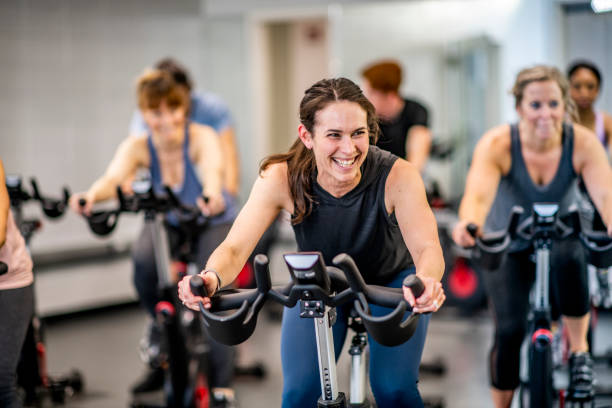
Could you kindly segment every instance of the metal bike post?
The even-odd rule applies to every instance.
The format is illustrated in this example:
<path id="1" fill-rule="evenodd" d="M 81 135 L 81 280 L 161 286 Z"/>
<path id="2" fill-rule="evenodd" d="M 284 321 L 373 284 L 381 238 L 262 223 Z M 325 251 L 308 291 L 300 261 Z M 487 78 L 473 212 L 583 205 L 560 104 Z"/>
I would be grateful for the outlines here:
<path id="1" fill-rule="evenodd" d="M 332 322 L 330 319 L 330 313 L 335 313 L 335 310 L 325 305 L 325 311 L 321 317 L 314 318 L 315 332 L 316 336 L 320 377 L 322 393 L 322 399 L 325 401 L 335 401 L 338 397 L 338 391 L 335 356 L 332 328 Z"/>
<path id="2" fill-rule="evenodd" d="M 550 254 L 550 250 L 547 246 L 542 248 L 538 248 L 536 252 L 536 271 L 535 294 L 534 302 L 536 310 L 549 309 L 549 288 Z"/>
<path id="3" fill-rule="evenodd" d="M 367 336 L 362 333 L 356 333 L 352 340 L 352 345 L 349 351 L 351 356 L 350 373 L 350 394 L 349 398 L 350 404 L 364 404 L 366 400 L 367 368 L 367 358 L 365 352 L 367 345 Z"/>
<path id="4" fill-rule="evenodd" d="M 152 214 L 146 214 L 145 218 L 146 222 L 150 222 L 153 228 L 153 238 L 154 254 L 157 268 L 158 280 L 158 287 L 163 288 L 167 287 L 170 281 L 169 268 L 170 260 L 167 233 L 163 223 L 164 214 L 154 213 Z"/>

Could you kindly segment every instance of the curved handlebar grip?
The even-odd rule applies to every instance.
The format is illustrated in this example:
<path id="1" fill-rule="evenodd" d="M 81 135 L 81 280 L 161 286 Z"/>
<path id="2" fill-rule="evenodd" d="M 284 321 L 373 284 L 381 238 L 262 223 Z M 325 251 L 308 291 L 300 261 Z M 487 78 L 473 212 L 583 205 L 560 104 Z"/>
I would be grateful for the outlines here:
<path id="1" fill-rule="evenodd" d="M 119 218 L 119 211 L 107 211 L 95 212 L 88 216 L 84 215 L 87 220 L 88 224 L 90 228 L 96 235 L 103 236 L 110 234 L 116 226 Z"/>
<path id="2" fill-rule="evenodd" d="M 425 290 L 425 287 L 421 279 L 415 274 L 411 274 L 406 277 L 403 282 L 404 287 L 410 288 L 415 298 L 417 298 L 421 296 Z"/>
<path id="3" fill-rule="evenodd" d="M 582 231 L 579 235 L 579 239 L 587 250 L 588 254 L 589 263 L 597 268 L 609 268 L 612 264 L 612 238 L 608 236 L 606 232 L 600 231 Z"/>
<path id="4" fill-rule="evenodd" d="M 479 227 L 477 225 L 473 223 L 469 223 L 466 227 L 467 232 L 474 238 L 476 238 Z"/>
<path id="5" fill-rule="evenodd" d="M 190 280 L 190 289 L 193 294 L 197 296 L 203 297 L 207 297 L 208 293 L 203 279 L 200 275 L 193 275 Z"/>
<path id="6" fill-rule="evenodd" d="M 254 260 L 255 278 L 257 288 L 259 292 L 263 293 L 267 293 L 272 287 L 271 283 L 271 279 L 268 266 L 269 261 L 266 255 L 262 254 L 256 255 Z"/>
<path id="7" fill-rule="evenodd" d="M 41 204 L 42 209 L 45 215 L 50 218 L 57 218 L 63 215 L 67 207 L 68 200 L 70 195 L 66 187 L 63 188 L 63 199 L 55 199 L 41 196 L 39 188 L 36 179 L 32 177 L 30 180 L 33 192 L 32 198 L 38 200 Z"/>
<path id="8" fill-rule="evenodd" d="M 366 284 L 353 259 L 349 255 L 345 253 L 340 254 L 335 256 L 332 261 L 334 264 L 340 266 L 344 273 L 351 289 L 355 293 L 366 293 Z"/>
<path id="9" fill-rule="evenodd" d="M 32 188 L 33 192 L 32 197 L 37 200 L 42 200 L 42 198 L 40 194 L 37 182 L 35 178 L 31 178 L 30 181 Z"/>
<path id="10" fill-rule="evenodd" d="M 6 274 L 8 271 L 8 265 L 5 263 L 0 261 L 0 276 Z"/>
<path id="11" fill-rule="evenodd" d="M 116 188 L 116 192 L 119 203 L 119 209 L 120 211 L 125 210 L 129 210 L 127 204 L 125 197 L 121 188 L 122 187 L 118 185 Z"/>

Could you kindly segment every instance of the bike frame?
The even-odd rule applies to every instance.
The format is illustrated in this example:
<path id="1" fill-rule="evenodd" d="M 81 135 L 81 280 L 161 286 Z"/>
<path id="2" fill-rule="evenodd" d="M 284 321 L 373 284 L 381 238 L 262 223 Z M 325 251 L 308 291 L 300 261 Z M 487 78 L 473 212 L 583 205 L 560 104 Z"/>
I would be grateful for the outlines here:
<path id="1" fill-rule="evenodd" d="M 554 393 L 553 389 L 552 340 L 553 336 L 551 330 L 551 316 L 549 296 L 550 264 L 550 253 L 552 248 L 559 207 L 554 204 L 535 204 L 533 208 L 533 223 L 532 228 L 536 262 L 535 283 L 533 290 L 531 317 L 533 327 L 529 339 L 529 350 L 528 354 L 529 370 L 529 391 L 530 407 L 552 407 Z"/>
<path id="2" fill-rule="evenodd" d="M 170 267 L 171 259 L 169 251 L 169 243 L 167 231 L 164 222 L 165 217 L 164 212 L 154 209 L 146 209 L 144 213 L 145 223 L 151 226 L 154 252 L 158 281 L 158 288 L 162 299 L 157 305 L 156 310 L 157 318 L 162 324 L 163 334 L 168 345 L 168 367 L 170 386 L 166 393 L 166 399 L 167 407 L 182 408 L 196 406 L 194 388 L 198 386 L 197 379 L 191 378 L 190 359 L 186 343 L 186 337 L 183 329 L 181 316 L 184 311 L 177 298 L 176 291 L 170 276 Z M 209 405 L 204 401 L 204 407 Z"/>

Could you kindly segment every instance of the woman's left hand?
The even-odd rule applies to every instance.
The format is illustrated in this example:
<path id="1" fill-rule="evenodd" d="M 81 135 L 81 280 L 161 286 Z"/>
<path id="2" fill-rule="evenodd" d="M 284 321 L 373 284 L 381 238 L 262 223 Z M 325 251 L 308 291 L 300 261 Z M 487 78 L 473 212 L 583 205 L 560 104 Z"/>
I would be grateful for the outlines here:
<path id="1" fill-rule="evenodd" d="M 433 278 L 426 276 L 419 276 L 425 287 L 423 294 L 419 297 L 415 299 L 414 295 L 410 289 L 406 287 L 403 287 L 404 299 L 413 307 L 413 312 L 418 313 L 435 312 L 439 310 L 446 298 L 441 283 Z"/>

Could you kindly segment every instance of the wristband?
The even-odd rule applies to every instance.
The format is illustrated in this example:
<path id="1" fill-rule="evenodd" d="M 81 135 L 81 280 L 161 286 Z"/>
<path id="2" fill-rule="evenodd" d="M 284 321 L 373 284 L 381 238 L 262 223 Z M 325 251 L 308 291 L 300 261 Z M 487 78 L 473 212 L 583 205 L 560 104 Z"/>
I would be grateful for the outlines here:
<path id="1" fill-rule="evenodd" d="M 203 275 L 204 275 L 209 272 L 212 272 L 217 278 L 217 287 L 215 290 L 216 293 L 222 286 L 220 277 L 216 270 L 212 269 L 205 269 L 202 274 Z"/>

